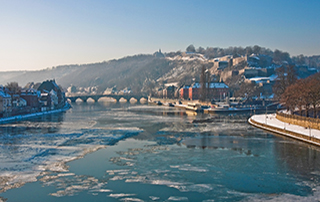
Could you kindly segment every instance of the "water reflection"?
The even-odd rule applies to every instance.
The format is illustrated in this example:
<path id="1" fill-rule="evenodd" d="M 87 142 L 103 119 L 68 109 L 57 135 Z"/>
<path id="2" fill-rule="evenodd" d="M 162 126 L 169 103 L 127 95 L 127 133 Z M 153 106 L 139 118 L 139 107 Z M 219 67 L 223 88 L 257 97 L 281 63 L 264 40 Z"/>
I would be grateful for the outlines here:
<path id="1" fill-rule="evenodd" d="M 56 133 L 60 131 L 61 126 L 64 121 L 65 113 L 58 113 L 54 114 L 51 114 L 43 116 L 36 117 L 16 122 L 5 124 L 0 125 L 0 135 L 11 134 L 13 135 L 18 134 L 26 134 L 52 133 Z"/>
<path id="2" fill-rule="evenodd" d="M 275 152 L 279 157 L 282 161 L 277 161 L 281 164 L 278 166 L 286 167 L 298 175 L 305 177 L 303 178 L 311 179 L 315 178 L 316 181 L 320 181 L 320 148 L 303 143 L 302 143 L 289 139 L 284 139 L 284 140 L 279 142 L 279 143 L 274 145 Z"/>
<path id="3" fill-rule="evenodd" d="M 148 201 L 155 199 L 161 201 L 176 200 L 203 201 L 207 200 L 222 201 L 236 201 L 257 195 L 265 199 L 269 197 L 279 196 L 283 193 L 302 196 L 310 195 L 319 184 L 320 168 L 319 151 L 304 144 L 278 137 L 255 128 L 247 124 L 248 114 L 236 115 L 190 114 L 182 109 L 126 103 L 108 103 L 76 103 L 73 108 L 61 117 L 52 117 L 48 119 L 30 120 L 1 126 L 0 132 L 8 134 L 0 136 L 1 147 L 0 158 L 1 162 L 0 171 L 17 169 L 24 170 L 29 166 L 42 166 L 41 183 L 36 191 L 45 192 L 48 188 L 40 188 L 43 185 L 50 188 L 50 192 L 45 194 L 42 201 L 46 201 L 50 197 L 61 197 L 66 201 L 75 201 L 80 198 L 86 201 L 126 200 L 130 196 L 134 199 Z M 69 163 L 70 169 L 64 164 L 53 167 L 42 165 L 44 161 L 49 161 L 55 158 L 62 159 L 83 155 L 83 150 L 94 151 L 95 146 L 115 145 L 93 153 L 80 160 Z M 119 141 L 128 137 L 133 137 L 125 141 Z M 14 193 L 20 193 L 23 188 Z M 8 154 L 4 159 L 3 154 Z"/>
<path id="4" fill-rule="evenodd" d="M 260 156 L 257 154 L 253 154 L 251 150 L 252 144 L 251 140 L 242 137 L 230 136 L 215 134 L 214 135 L 208 134 L 204 134 L 200 136 L 193 138 L 189 138 L 187 139 L 182 141 L 182 144 L 189 148 L 211 149 L 227 149 L 239 152 L 241 154 L 243 153 L 247 155 Z"/>

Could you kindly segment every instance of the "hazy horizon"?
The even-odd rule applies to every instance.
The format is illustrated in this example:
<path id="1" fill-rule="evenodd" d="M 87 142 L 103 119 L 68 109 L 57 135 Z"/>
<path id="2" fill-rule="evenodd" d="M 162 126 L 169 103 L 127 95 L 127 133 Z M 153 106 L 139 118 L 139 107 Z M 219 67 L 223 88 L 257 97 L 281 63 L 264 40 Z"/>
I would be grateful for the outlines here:
<path id="1" fill-rule="evenodd" d="M 320 1 L 312 0 L 306 2 L 294 0 L 290 1 L 239 1 L 235 0 L 221 1 L 173 1 L 165 0 L 160 2 L 144 0 L 134 1 L 58 1 L 1 1 L 0 24 L 2 28 L 0 32 L 0 71 L 39 70 L 61 65 L 96 63 L 138 54 L 151 54 L 160 49 L 164 52 L 179 51 L 184 51 L 188 45 L 192 44 L 196 47 L 217 47 L 226 48 L 231 46 L 242 47 L 257 45 L 273 50 L 277 49 L 287 52 L 292 56 L 303 54 L 307 56 L 320 55 L 320 25 Z"/>

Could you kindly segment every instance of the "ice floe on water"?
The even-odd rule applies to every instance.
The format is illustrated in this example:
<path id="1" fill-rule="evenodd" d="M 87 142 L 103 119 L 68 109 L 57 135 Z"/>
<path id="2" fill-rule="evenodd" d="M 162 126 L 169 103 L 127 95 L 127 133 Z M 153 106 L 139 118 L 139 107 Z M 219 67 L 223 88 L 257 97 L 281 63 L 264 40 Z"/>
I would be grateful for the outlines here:
<path id="1" fill-rule="evenodd" d="M 43 133 L 39 132 L 33 135 L 34 130 L 17 130 L 22 133 L 6 133 L 2 131 L 0 138 L 0 192 L 13 188 L 21 186 L 27 182 L 32 182 L 37 180 L 37 176 L 46 171 L 63 172 L 67 172 L 68 168 L 65 163 L 82 157 L 87 154 L 110 145 L 113 145 L 121 140 L 141 133 L 141 130 L 134 129 L 127 130 L 122 128 L 121 130 L 111 129 L 97 129 L 93 128 L 89 129 L 81 129 L 77 132 L 67 133 Z M 67 189 L 54 194 L 55 196 L 68 195 L 72 192 Z M 71 190 L 75 190 L 77 188 L 71 188 Z M 21 129 L 22 126 L 18 124 Z M 31 123 L 27 125 L 32 125 Z"/>
<path id="2" fill-rule="evenodd" d="M 191 164 L 185 164 L 183 165 L 170 165 L 171 168 L 177 168 L 182 171 L 200 172 L 208 172 L 208 169 L 200 167 L 189 165 Z"/>
<path id="3" fill-rule="evenodd" d="M 188 201 L 188 198 L 186 197 L 174 196 L 170 196 L 168 199 L 168 201 Z"/>
<path id="4" fill-rule="evenodd" d="M 113 191 L 111 190 L 102 188 L 108 183 L 97 179 L 95 177 L 89 176 L 80 175 L 76 175 L 72 173 L 65 173 L 61 174 L 61 173 L 58 174 L 54 172 L 50 173 L 45 173 L 43 177 L 39 179 L 45 186 L 55 186 L 58 191 L 49 194 L 52 196 L 59 197 L 68 196 L 72 196 L 78 192 L 87 191 L 93 194 L 102 193 L 108 193 Z"/>
<path id="5" fill-rule="evenodd" d="M 142 202 L 144 201 L 138 198 L 123 198 L 119 200 L 121 201 L 130 202 L 130 201 L 135 202 Z"/>
<path id="6" fill-rule="evenodd" d="M 0 128 L 0 177 L 0 188 L 5 189 L 19 186 L 26 182 L 39 180 L 31 186 L 50 186 L 48 197 L 61 197 L 72 200 L 78 197 L 83 197 L 89 201 L 99 200 L 134 201 L 238 201 L 243 199 L 249 201 L 284 201 L 289 198 L 295 201 L 314 201 L 319 195 L 317 188 L 320 174 L 313 161 L 312 154 L 307 158 L 299 158 L 299 154 L 291 155 L 296 161 L 289 162 L 288 156 L 302 146 L 285 141 L 250 126 L 246 123 L 246 119 L 215 117 L 211 118 L 206 115 L 194 116 L 189 116 L 176 110 L 167 110 L 163 108 L 144 106 L 125 109 L 114 109 L 101 112 L 97 110 L 89 110 L 85 116 L 74 115 L 74 121 L 52 123 L 48 122 L 48 127 L 45 122 L 33 123 L 17 123 Z M 65 163 L 82 157 L 86 154 L 108 146 L 116 144 L 121 140 L 139 134 L 138 138 L 120 142 L 117 147 L 108 148 L 87 156 L 87 158 L 69 164 Z M 92 160 L 104 160 L 94 168 L 86 163 Z M 297 161 L 309 165 L 312 169 L 302 172 L 307 167 L 297 167 Z M 303 155 L 312 153 L 302 150 Z M 306 175 L 308 179 L 303 182 Z M 73 165 L 83 165 L 78 167 Z"/>
<path id="7" fill-rule="evenodd" d="M 110 194 L 107 196 L 114 198 L 120 198 L 130 196 L 134 196 L 137 194 L 130 194 L 120 193 L 118 194 Z"/>

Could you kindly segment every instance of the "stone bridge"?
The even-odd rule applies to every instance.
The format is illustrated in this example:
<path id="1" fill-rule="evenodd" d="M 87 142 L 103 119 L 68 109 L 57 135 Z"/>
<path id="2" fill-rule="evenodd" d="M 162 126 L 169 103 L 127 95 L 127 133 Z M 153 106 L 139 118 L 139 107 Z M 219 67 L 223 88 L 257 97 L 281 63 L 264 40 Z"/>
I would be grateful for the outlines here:
<path id="1" fill-rule="evenodd" d="M 96 102 L 98 102 L 99 99 L 104 97 L 108 98 L 112 98 L 117 100 L 117 102 L 122 98 L 126 99 L 128 101 L 132 98 L 137 99 L 135 100 L 139 101 L 143 98 L 148 99 L 147 96 L 138 95 L 128 94 L 121 95 L 115 94 L 107 94 L 109 95 L 101 94 L 96 94 L 94 95 L 81 95 L 67 96 L 66 99 L 68 99 L 72 102 L 76 102 L 77 99 L 81 99 L 84 102 L 88 102 L 86 101 L 90 98 L 94 100 Z"/>

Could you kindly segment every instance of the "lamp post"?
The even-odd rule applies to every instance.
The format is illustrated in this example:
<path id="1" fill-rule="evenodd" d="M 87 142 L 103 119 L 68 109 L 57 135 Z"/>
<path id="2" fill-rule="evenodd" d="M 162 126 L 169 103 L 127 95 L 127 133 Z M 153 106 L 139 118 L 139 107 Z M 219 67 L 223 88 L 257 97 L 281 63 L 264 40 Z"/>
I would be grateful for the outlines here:
<path id="1" fill-rule="evenodd" d="M 210 86 L 210 73 L 208 69 L 206 69 L 205 72 L 205 82 L 206 84 L 204 85 L 208 86 L 206 88 L 205 97 L 205 101 L 208 106 L 208 101 Z"/>
<path id="2" fill-rule="evenodd" d="M 311 140 L 311 128 L 309 124 L 309 134 Z"/>
<path id="3" fill-rule="evenodd" d="M 267 105 L 266 107 L 266 111 L 265 120 L 265 124 L 267 124 L 267 117 L 268 119 L 267 114 Z"/>

